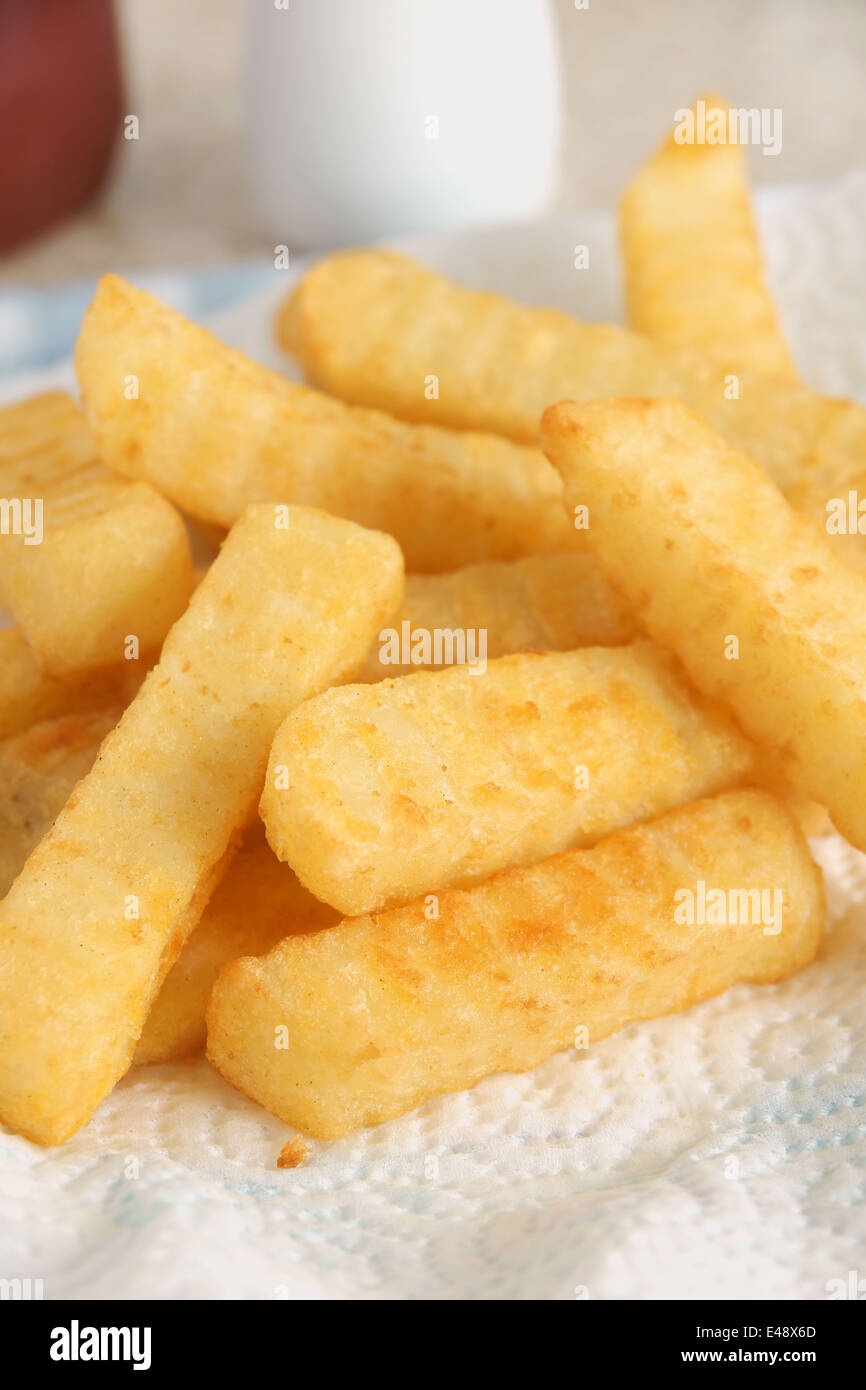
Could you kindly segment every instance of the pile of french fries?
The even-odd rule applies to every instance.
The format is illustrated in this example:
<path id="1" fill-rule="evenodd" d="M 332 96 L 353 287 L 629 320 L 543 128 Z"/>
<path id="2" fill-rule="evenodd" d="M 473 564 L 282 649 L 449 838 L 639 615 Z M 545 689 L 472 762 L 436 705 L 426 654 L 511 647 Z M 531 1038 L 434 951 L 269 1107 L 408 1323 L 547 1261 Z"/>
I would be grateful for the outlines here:
<path id="1" fill-rule="evenodd" d="M 827 515 L 866 481 L 866 409 L 814 393 L 797 379 L 765 282 L 740 147 L 669 140 L 629 186 L 620 209 L 630 327 L 592 324 L 455 285 L 403 257 L 374 248 L 327 257 L 306 274 L 280 309 L 276 333 L 314 385 L 302 386 L 260 367 L 140 290 L 106 276 L 84 318 L 75 352 L 82 407 L 63 395 L 45 395 L 0 412 L 0 600 L 14 620 L 0 641 L 0 1118 L 39 1145 L 73 1136 L 131 1066 L 175 1060 L 202 1049 L 227 1081 L 306 1134 L 332 1140 L 505 1070 L 517 1070 L 744 983 L 778 983 L 816 958 L 825 923 L 822 883 L 804 835 L 832 827 L 866 851 L 866 807 L 857 751 L 866 737 L 866 545 L 858 528 L 828 528 Z M 193 571 L 185 517 L 229 532 L 204 574 Z"/>

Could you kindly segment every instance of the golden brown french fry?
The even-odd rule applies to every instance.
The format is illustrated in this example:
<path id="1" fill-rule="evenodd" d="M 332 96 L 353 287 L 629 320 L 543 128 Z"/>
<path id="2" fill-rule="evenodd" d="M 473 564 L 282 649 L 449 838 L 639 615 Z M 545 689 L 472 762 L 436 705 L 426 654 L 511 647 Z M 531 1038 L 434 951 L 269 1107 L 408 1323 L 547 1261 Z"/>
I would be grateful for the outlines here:
<path id="1" fill-rule="evenodd" d="M 355 680 L 372 682 L 411 674 L 425 668 L 462 663 L 481 665 L 484 660 L 523 650 L 570 650 L 585 646 L 618 646 L 632 641 L 639 633 L 634 618 L 603 577 L 592 555 L 576 552 L 532 556 L 522 560 L 471 566 L 438 576 L 407 576 L 403 607 L 378 637 Z M 825 808 L 794 791 L 773 756 L 756 748 L 753 781 L 787 803 L 806 834 L 816 837 L 833 833 Z"/>
<path id="2" fill-rule="evenodd" d="M 133 1058 L 133 1065 L 172 1061 L 203 1048 L 206 1039 L 205 1014 L 208 997 L 221 968 L 237 957 L 264 954 L 285 936 L 323 928 L 338 921 L 338 912 L 309 895 L 288 866 L 280 863 L 266 845 L 238 852 L 166 977 L 148 1015 Z M 121 716 L 122 707 L 51 718 L 0 744 L 0 897 L 5 895 L 27 858 L 52 825 L 78 780 L 90 770 L 102 741 Z"/>
<path id="3" fill-rule="evenodd" d="M 76 349 L 76 366 L 88 417 L 105 462 L 120 473 L 147 480 L 195 517 L 229 526 L 251 500 L 310 504 L 396 536 L 413 571 L 433 572 L 487 559 L 505 559 L 572 546 L 575 534 L 561 511 L 561 483 L 539 451 L 520 448 L 494 437 L 408 427 L 381 414 L 347 409 L 343 404 L 266 370 L 145 293 L 112 276 L 104 277 L 83 322 Z M 128 378 L 136 382 L 136 398 L 123 391 Z"/>
<path id="4" fill-rule="evenodd" d="M 752 372 L 794 381 L 796 373 L 765 278 L 762 253 L 750 202 L 744 145 L 730 141 L 729 103 L 714 95 L 701 98 L 705 113 L 719 113 L 718 129 L 713 129 L 714 142 L 681 143 L 674 132 L 628 184 L 620 205 L 620 233 L 624 260 L 627 310 L 631 327 L 660 342 L 717 359 L 726 373 Z"/>
<path id="5" fill-rule="evenodd" d="M 150 1011 L 136 1049 L 133 1065 L 173 1060 L 204 1046 L 206 999 L 222 965 L 241 955 L 264 953 L 287 933 L 317 929 L 337 921 L 338 914 L 304 890 L 290 869 L 279 862 L 265 845 L 238 852 L 166 977 Z M 49 719 L 0 744 L 0 899 L 4 896 L 31 853 L 51 827 L 77 782 L 91 769 L 101 743 L 120 718 L 122 707 Z"/>
<path id="6" fill-rule="evenodd" d="M 396 253 L 369 249 L 330 256 L 308 271 L 286 304 L 279 321 L 280 342 L 299 357 L 312 381 L 350 402 L 384 408 L 407 420 L 431 421 L 454 428 L 493 430 L 524 442 L 537 441 L 542 410 L 555 401 L 636 395 L 680 398 L 703 415 L 731 444 L 763 465 L 778 485 L 823 528 L 827 522 L 827 504 L 851 487 L 866 499 L 866 408 L 852 402 L 822 396 L 800 385 L 742 372 L 732 384 L 718 363 L 690 352 L 665 348 L 630 330 L 613 325 L 582 323 L 561 312 L 521 306 L 503 297 L 464 289 Z M 866 555 L 859 537 L 843 536 L 841 549 L 850 560 Z M 432 373 L 439 379 L 438 399 L 427 399 L 423 380 Z"/>
<path id="7" fill-rule="evenodd" d="M 29 859 L 0 907 L 0 1117 L 42 1145 L 61 1142 L 82 1125 L 126 1068 L 162 980 L 197 921 L 260 791 L 272 736 L 288 709 L 359 665 L 384 618 L 401 601 L 402 561 L 393 539 L 303 508 L 249 507 L 163 646 L 162 657 L 104 745 L 100 757 Z"/>
<path id="8" fill-rule="evenodd" d="M 469 1087 L 491 1072 L 532 1068 L 560 1048 L 594 1043 L 632 1021 L 679 1011 L 740 981 L 777 982 L 809 963 L 818 950 L 824 919 L 821 879 L 800 832 L 787 812 L 767 794 L 747 790 L 692 804 L 648 824 L 612 835 L 592 849 L 568 851 L 529 868 L 506 871 L 469 890 L 442 893 L 434 920 L 422 902 L 341 924 L 321 933 L 284 940 L 262 959 L 236 961 L 222 970 L 208 1008 L 208 1056 L 224 1077 L 280 1118 L 319 1138 L 332 1139 L 401 1114 L 440 1094 Z M 723 903 L 729 925 L 717 925 Z"/>
<path id="9" fill-rule="evenodd" d="M 68 714 L 41 722 L 0 743 L 0 899 L 5 895 L 29 855 L 49 829 L 79 779 L 90 770 L 102 741 L 119 720 L 122 706 L 88 712 Z"/>
<path id="10" fill-rule="evenodd" d="M 521 560 L 473 565 L 439 575 L 407 575 L 403 606 L 377 638 L 356 680 L 369 682 L 410 674 L 426 667 L 479 661 L 524 650 L 568 650 L 584 646 L 614 646 L 630 642 L 638 633 L 633 619 L 601 576 L 592 555 L 575 551 L 534 555 Z"/>
<path id="11" fill-rule="evenodd" d="M 557 404 L 544 414 L 544 447 L 563 475 L 567 500 L 589 505 L 590 523 L 587 533 L 600 565 L 650 635 L 677 654 L 699 690 L 726 701 L 755 741 L 776 753 L 796 790 L 826 806 L 835 825 L 857 848 L 866 849 L 866 802 L 858 759 L 850 754 L 866 742 L 866 581 L 836 557 L 818 533 L 795 513 L 757 464 L 730 448 L 704 421 L 677 402 L 636 400 Z"/>
<path id="12" fill-rule="evenodd" d="M 108 707 L 125 707 L 137 692 L 145 676 L 157 659 L 158 649 L 135 652 L 129 648 L 122 661 L 110 666 L 95 668 L 77 668 L 55 676 L 43 670 L 35 654 L 19 629 L 14 627 L 0 628 L 0 739 L 6 739 L 38 723 L 70 714 L 86 714 Z M 193 567 L 193 585 L 200 583 L 206 571 L 203 567 Z M 604 582 L 599 578 L 597 582 L 600 593 L 604 593 Z"/>
<path id="13" fill-rule="evenodd" d="M 466 886 L 503 868 L 529 863 L 572 845 L 586 845 L 620 827 L 745 780 L 752 766 L 752 750 L 724 712 L 695 698 L 666 654 L 645 643 L 633 647 L 510 656 L 490 663 L 482 676 L 463 665 L 373 685 L 333 688 L 291 713 L 274 739 L 261 805 L 269 842 L 310 891 L 346 915 L 355 915 L 454 885 Z"/>
<path id="14" fill-rule="evenodd" d="M 132 1061 L 136 1065 L 173 1061 L 205 1046 L 205 1012 L 210 991 L 222 967 L 240 956 L 264 954 L 286 936 L 322 929 L 337 922 L 339 914 L 307 893 L 289 868 L 277 860 L 266 845 L 238 852 L 208 903 L 199 922 L 166 977 L 147 1018 Z"/>
<path id="15" fill-rule="evenodd" d="M 125 482 L 99 464 L 92 437 L 74 401 L 60 393 L 49 393 L 0 410 L 0 601 L 10 611 L 44 671 L 59 674 L 120 663 L 133 638 L 140 652 L 156 648 L 188 602 L 193 583 L 189 546 L 183 522 L 176 509 L 147 484 Z"/>
<path id="16" fill-rule="evenodd" d="M 150 654 L 143 654 L 138 661 L 124 661 L 112 667 L 72 672 L 63 677 L 52 676 L 42 670 L 35 655 L 18 628 L 0 628 L 0 739 L 6 739 L 36 723 L 66 714 L 81 713 L 118 704 L 125 705 L 137 690 L 152 660 Z"/>

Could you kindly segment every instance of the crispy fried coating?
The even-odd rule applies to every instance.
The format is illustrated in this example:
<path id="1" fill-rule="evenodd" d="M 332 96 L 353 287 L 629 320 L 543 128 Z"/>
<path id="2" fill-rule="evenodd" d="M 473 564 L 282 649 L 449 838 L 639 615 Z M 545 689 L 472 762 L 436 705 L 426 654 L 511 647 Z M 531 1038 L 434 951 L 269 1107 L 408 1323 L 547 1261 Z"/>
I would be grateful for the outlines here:
<path id="1" fill-rule="evenodd" d="M 468 1088 L 490 1073 L 531 1069 L 559 1049 L 595 1044 L 627 1023 L 684 1009 L 739 982 L 777 982 L 811 962 L 818 948 L 825 918 L 820 874 L 791 815 L 765 793 L 744 791 L 694 803 L 647 824 L 614 834 L 590 850 L 571 850 L 530 867 L 506 871 L 468 890 L 442 893 L 435 918 L 421 901 L 371 917 L 345 921 L 321 933 L 284 940 L 264 959 L 234 961 L 222 971 L 212 994 L 208 1012 L 208 1056 L 224 1077 L 278 1117 L 315 1136 L 330 1140 L 409 1111 L 435 1095 Z M 710 925 L 699 907 L 700 884 L 724 893 L 734 924 Z M 758 913 L 746 908 L 742 894 L 764 889 Z"/>
<path id="2" fill-rule="evenodd" d="M 238 852 L 166 977 L 147 1018 L 132 1064 L 172 1061 L 205 1046 L 205 1009 L 210 989 L 222 966 L 238 956 L 264 953 L 288 932 L 318 929 L 338 920 L 338 914 L 304 890 L 291 870 L 277 860 L 266 845 Z M 49 719 L 0 744 L 0 898 L 4 897 L 29 855 L 54 823 L 78 781 L 91 769 L 101 743 L 120 718 L 122 707 Z"/>
<path id="3" fill-rule="evenodd" d="M 240 851 L 234 858 L 166 978 L 149 1013 L 133 1059 L 133 1065 L 172 1061 L 205 1047 L 205 1012 L 210 991 L 223 965 L 241 956 L 264 954 L 285 936 L 317 930 L 339 921 L 339 914 L 307 893 L 288 866 L 280 863 L 265 844 Z"/>
<path id="4" fill-rule="evenodd" d="M 136 692 L 150 664 L 147 653 L 137 661 L 125 661 L 111 667 L 71 672 L 62 677 L 52 676 L 42 669 L 32 649 L 18 627 L 0 628 L 0 738 L 6 739 L 37 723 L 67 714 L 83 713 L 117 704 L 125 705 Z"/>
<path id="5" fill-rule="evenodd" d="M 91 768 L 102 741 L 119 720 L 123 707 L 68 714 L 41 722 L 0 743 L 0 900 L 4 897 L 31 852 L 50 828 L 77 783 Z"/>
<path id="6" fill-rule="evenodd" d="M 620 203 L 620 234 L 625 270 L 626 301 L 630 326 L 658 342 L 717 359 L 727 373 L 751 372 L 794 382 L 797 376 L 765 277 L 762 253 L 749 193 L 745 145 L 730 142 L 729 103 L 714 94 L 703 98 L 706 111 L 723 113 L 713 142 L 679 143 L 673 132 L 628 184 Z"/>
<path id="7" fill-rule="evenodd" d="M 838 559 L 818 533 L 792 509 L 760 467 L 736 451 L 679 401 L 628 400 L 557 404 L 545 413 L 543 435 L 549 456 L 563 474 L 567 499 L 589 505 L 591 520 L 587 535 L 602 569 L 649 635 L 678 655 L 697 688 L 726 702 L 755 742 L 774 753 L 794 789 L 826 806 L 836 827 L 857 847 L 866 850 L 866 799 L 857 750 L 866 743 L 866 580 Z"/>
<path id="8" fill-rule="evenodd" d="M 618 646 L 632 641 L 640 632 L 635 618 L 602 575 L 591 553 L 568 552 L 528 557 L 524 560 L 472 566 L 437 576 L 407 576 L 404 605 L 377 638 L 356 680 L 372 682 L 412 674 L 422 669 L 462 662 L 479 665 L 482 633 L 486 660 L 525 650 L 569 650 L 587 646 Z M 824 836 L 834 830 L 824 807 L 794 791 L 774 755 L 756 747 L 751 776 L 755 783 L 787 802 L 807 835 Z"/>
<path id="9" fill-rule="evenodd" d="M 106 464 L 126 476 L 147 480 L 194 517 L 229 526 L 249 502 L 302 503 L 393 534 L 402 546 L 408 569 L 431 573 L 471 563 L 571 547 L 575 535 L 561 511 L 561 482 L 538 450 L 517 447 L 497 437 L 409 427 L 382 414 L 354 409 L 261 367 L 149 295 L 107 275 L 84 318 L 76 349 L 76 366 L 88 419 Z M 138 382 L 138 395 L 130 400 L 121 388 L 129 375 Z"/>
<path id="10" fill-rule="evenodd" d="M 631 330 L 610 324 L 582 323 L 559 311 L 522 306 L 504 297 L 463 288 L 395 252 L 362 250 L 330 256 L 309 269 L 285 305 L 278 324 L 281 343 L 299 357 L 313 383 L 355 404 L 384 408 L 406 420 L 434 422 L 454 428 L 492 430 L 528 444 L 537 441 L 542 410 L 557 401 L 631 396 L 679 398 L 702 414 L 729 443 L 761 464 L 791 500 L 823 529 L 828 520 L 828 504 L 851 488 L 866 496 L 866 408 L 854 402 L 822 396 L 797 383 L 770 379 L 742 369 L 734 383 L 718 360 L 685 350 L 666 348 Z M 847 562 L 866 565 L 866 549 L 859 535 L 832 537 Z M 422 386 L 425 374 L 439 378 L 438 399 L 427 399 Z"/>
<path id="11" fill-rule="evenodd" d="M 487 659 L 527 649 L 564 651 L 584 646 L 627 644 L 638 632 L 632 618 L 601 575 L 591 554 L 576 551 L 535 555 L 511 562 L 494 562 L 465 567 L 439 575 L 407 575 L 403 606 L 375 641 L 357 680 L 374 681 L 409 674 L 429 666 L 470 658 L 479 654 L 482 634 Z M 443 635 L 464 633 L 462 648 L 459 638 L 449 643 Z M 467 633 L 474 633 L 471 650 Z M 436 646 L 435 633 L 443 634 Z"/>
<path id="12" fill-rule="evenodd" d="M 274 740 L 261 806 L 270 845 L 314 894 L 346 915 L 356 915 L 455 885 L 469 885 L 505 867 L 529 863 L 570 846 L 588 844 L 618 828 L 743 781 L 752 767 L 752 749 L 724 712 L 693 695 L 671 659 L 648 643 L 632 647 L 514 655 L 490 663 L 483 675 L 464 665 L 372 685 L 332 688 L 289 715 Z"/>
<path id="13" fill-rule="evenodd" d="M 166 641 L 158 664 L 103 746 L 99 758 L 29 859 L 0 907 L 0 1115 L 6 1123 L 42 1145 L 61 1142 L 88 1120 L 95 1107 L 128 1066 L 155 994 L 213 891 L 259 795 L 272 736 L 290 707 L 359 666 L 375 632 L 402 597 L 402 562 L 394 540 L 318 512 L 291 508 L 287 526 L 278 525 L 274 506 L 249 507 Z"/>
<path id="14" fill-rule="evenodd" d="M 122 662 L 128 637 L 135 637 L 142 652 L 156 648 L 187 605 L 194 584 L 189 546 L 183 522 L 175 508 L 146 483 L 129 483 L 103 467 L 84 419 L 71 397 L 51 392 L 0 410 L 0 601 L 9 610 L 32 649 L 42 671 L 57 675 Z"/>

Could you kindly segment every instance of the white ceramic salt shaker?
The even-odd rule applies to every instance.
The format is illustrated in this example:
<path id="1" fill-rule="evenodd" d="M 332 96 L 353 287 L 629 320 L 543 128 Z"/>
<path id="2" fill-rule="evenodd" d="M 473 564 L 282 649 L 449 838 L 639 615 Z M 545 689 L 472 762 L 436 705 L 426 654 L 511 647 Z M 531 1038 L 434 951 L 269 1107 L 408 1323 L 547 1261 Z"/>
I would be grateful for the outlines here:
<path id="1" fill-rule="evenodd" d="M 299 249 L 357 243 L 390 234 L 428 231 L 453 225 L 530 219 L 544 211 L 553 196 L 558 172 L 561 123 L 560 77 L 555 16 L 548 0 L 249 0 L 247 46 L 248 162 L 258 218 L 277 242 Z"/>

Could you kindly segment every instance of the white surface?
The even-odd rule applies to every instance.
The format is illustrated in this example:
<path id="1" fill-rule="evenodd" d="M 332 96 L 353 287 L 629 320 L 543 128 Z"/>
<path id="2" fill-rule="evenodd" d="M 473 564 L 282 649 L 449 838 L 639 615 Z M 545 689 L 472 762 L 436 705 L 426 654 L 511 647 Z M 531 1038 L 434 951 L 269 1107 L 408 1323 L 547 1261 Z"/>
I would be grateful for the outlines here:
<path id="1" fill-rule="evenodd" d="M 550 209 L 560 170 L 561 97 L 555 14 L 550 0 L 419 0 L 366 0 L 362 6 L 345 5 L 345 0 L 292 0 L 291 7 L 278 9 L 271 3 L 248 6 L 246 150 L 253 196 L 263 229 L 289 247 L 330 247 L 368 241 L 383 234 L 540 216 Z"/>
<path id="2" fill-rule="evenodd" d="M 91 1125 L 61 1150 L 42 1151 L 14 1135 L 0 1134 L 0 1277 L 43 1278 L 49 1297 L 511 1299 L 628 1298 L 824 1298 L 828 1281 L 866 1270 L 866 860 L 835 839 L 819 845 L 828 880 L 831 926 L 822 959 L 794 980 L 772 989 L 740 987 L 683 1015 L 631 1027 L 583 1053 L 561 1053 L 530 1074 L 490 1078 L 469 1092 L 438 1100 L 397 1121 L 331 1145 L 313 1143 L 307 1166 L 280 1173 L 274 1161 L 290 1131 L 223 1083 L 203 1061 L 136 1071 L 103 1103 Z M 814 384 L 866 398 L 866 174 L 833 185 L 781 191 L 761 201 L 761 219 L 779 295 L 802 372 Z M 418 247 L 430 262 L 467 279 L 572 308 L 589 318 L 615 314 L 617 276 L 610 219 L 575 216 L 535 228 L 444 239 Z M 223 317 L 222 332 L 264 360 L 279 361 L 268 339 L 269 310 L 288 280 L 275 276 L 274 292 Z M 591 271 L 571 269 L 575 241 L 591 245 Z"/>

